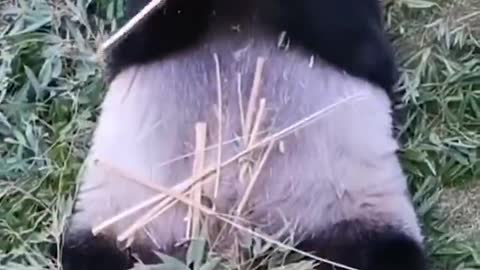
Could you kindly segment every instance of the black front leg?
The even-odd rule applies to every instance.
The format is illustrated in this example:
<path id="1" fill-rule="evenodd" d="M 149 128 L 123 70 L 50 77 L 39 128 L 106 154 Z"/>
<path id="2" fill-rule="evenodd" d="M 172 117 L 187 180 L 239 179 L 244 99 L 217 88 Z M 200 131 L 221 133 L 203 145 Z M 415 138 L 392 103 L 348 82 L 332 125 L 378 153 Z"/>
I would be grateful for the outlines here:
<path id="1" fill-rule="evenodd" d="M 121 250 L 115 243 L 115 239 L 105 236 L 95 236 L 89 231 L 80 231 L 76 232 L 67 232 L 62 243 L 60 256 L 58 256 L 57 247 L 56 245 L 51 247 L 50 254 L 55 258 L 60 257 L 62 266 L 64 270 L 127 270 L 133 267 L 134 260 L 129 254 L 128 250 Z"/>

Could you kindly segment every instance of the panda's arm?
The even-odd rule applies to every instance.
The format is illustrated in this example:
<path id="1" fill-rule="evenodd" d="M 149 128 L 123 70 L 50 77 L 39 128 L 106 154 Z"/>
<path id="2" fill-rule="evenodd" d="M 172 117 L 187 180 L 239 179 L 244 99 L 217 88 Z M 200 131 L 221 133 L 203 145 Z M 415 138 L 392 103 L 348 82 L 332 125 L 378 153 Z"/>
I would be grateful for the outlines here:
<path id="1" fill-rule="evenodd" d="M 383 27 L 380 0 L 269 0 L 277 3 L 278 7 L 276 17 L 280 27 L 284 28 L 292 39 L 316 53 L 319 57 L 354 75 L 368 80 L 388 90 L 392 88 L 397 79 L 397 72 L 392 49 Z"/>
<path id="2" fill-rule="evenodd" d="M 194 44 L 197 38 L 200 37 L 206 28 L 208 19 L 208 14 L 211 9 L 209 5 L 210 1 L 172 0 L 168 0 L 164 6 L 155 11 L 123 39 L 112 47 L 112 49 L 107 58 L 109 69 L 108 77 L 112 78 L 122 70 L 131 65 L 147 63 L 147 62 L 161 58 L 166 55 Z M 129 19 L 135 16 L 150 0 L 126 0 L 126 10 Z"/>

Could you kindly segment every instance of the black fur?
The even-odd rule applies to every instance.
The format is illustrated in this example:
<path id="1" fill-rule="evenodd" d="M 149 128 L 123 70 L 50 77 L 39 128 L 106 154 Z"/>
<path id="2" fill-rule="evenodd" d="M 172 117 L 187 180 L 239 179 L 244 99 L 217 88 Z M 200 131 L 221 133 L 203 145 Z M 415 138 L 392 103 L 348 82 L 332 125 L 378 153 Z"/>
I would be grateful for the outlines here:
<path id="1" fill-rule="evenodd" d="M 334 225 L 318 235 L 301 243 L 299 248 L 338 263 L 361 270 L 379 270 L 383 269 L 394 270 L 427 270 L 427 260 L 424 254 L 423 248 L 415 241 L 397 229 L 390 227 L 379 227 L 364 221 L 345 221 Z M 332 270 L 336 268 L 326 263 L 322 263 L 318 270 Z"/>
<path id="2" fill-rule="evenodd" d="M 63 240 L 61 262 L 64 270 L 126 270 L 133 267 L 134 259 L 130 254 L 128 250 L 121 251 L 115 244 L 115 239 L 111 239 L 105 236 L 95 236 L 89 231 L 82 231 L 71 234 L 65 234 L 69 237 Z M 51 256 L 55 258 L 58 256 L 56 245 L 52 245 L 50 251 Z"/>
<path id="3" fill-rule="evenodd" d="M 281 5 L 276 22 L 277 26 L 286 30 L 290 37 L 314 52 L 323 59 L 355 76 L 364 78 L 390 91 L 398 78 L 393 52 L 382 23 L 382 13 L 379 0 L 303 0 L 299 1 L 283 0 L 273 0 Z"/>
<path id="4" fill-rule="evenodd" d="M 107 59 L 108 67 L 108 78 L 112 79 L 125 68 L 137 64 L 147 63 L 186 48 L 194 44 L 206 29 L 208 24 L 208 18 L 211 13 L 211 1 L 173 0 L 169 0 L 164 6 L 149 17 L 137 28 L 116 45 L 113 48 Z M 127 14 L 130 19 L 132 17 L 150 1 L 147 0 L 126 0 Z"/>
<path id="5" fill-rule="evenodd" d="M 303 46 L 323 59 L 355 76 L 366 79 L 390 91 L 395 83 L 398 77 L 393 53 L 382 24 L 382 14 L 379 0 L 257 0 L 253 2 L 244 0 L 242 8 L 256 4 L 263 20 L 277 31 L 286 30 L 292 41 Z M 149 62 L 194 45 L 208 27 L 209 18 L 213 13 L 212 6 L 225 5 L 227 0 L 168 0 L 166 5 L 150 17 L 138 28 L 115 47 L 108 58 L 111 79 L 123 69 L 131 65 Z M 127 0 L 127 13 L 130 17 L 137 13 L 149 0 Z M 233 12 L 237 12 L 238 7 L 232 7 Z"/>
<path id="6" fill-rule="evenodd" d="M 168 250 L 154 250 L 146 246 L 135 244 L 128 248 L 121 248 L 118 246 L 115 238 L 101 234 L 94 236 L 91 231 L 84 230 L 72 233 L 65 232 L 66 238 L 62 240 L 61 247 L 61 264 L 64 270 L 127 270 L 132 268 L 136 263 L 141 262 L 145 264 L 158 264 L 162 262 L 160 258 L 156 252 L 166 254 L 181 260 L 185 258 L 188 242 L 172 247 Z M 49 254 L 53 260 L 57 259 L 58 252 L 56 243 L 50 246 Z"/>
<path id="7" fill-rule="evenodd" d="M 427 270 L 427 261 L 421 246 L 408 236 L 390 227 L 378 227 L 363 221 L 345 221 L 334 225 L 311 238 L 300 243 L 297 248 L 309 252 L 323 258 L 360 270 Z M 84 231 L 69 236 L 65 241 L 62 251 L 62 258 L 67 258 L 61 262 L 64 270 L 126 270 L 131 268 L 139 255 L 143 263 L 160 263 L 159 258 L 148 250 L 141 250 L 138 256 L 132 256 L 128 250 L 121 251 L 115 244 L 114 240 L 104 236 L 95 237 L 88 231 Z M 338 269 L 327 263 L 322 263 L 315 269 L 320 270 L 333 270 Z M 183 248 L 179 253 L 171 252 L 166 253 L 179 258 L 183 258 L 185 252 Z M 52 246 L 51 253 L 56 258 L 56 246 Z"/>

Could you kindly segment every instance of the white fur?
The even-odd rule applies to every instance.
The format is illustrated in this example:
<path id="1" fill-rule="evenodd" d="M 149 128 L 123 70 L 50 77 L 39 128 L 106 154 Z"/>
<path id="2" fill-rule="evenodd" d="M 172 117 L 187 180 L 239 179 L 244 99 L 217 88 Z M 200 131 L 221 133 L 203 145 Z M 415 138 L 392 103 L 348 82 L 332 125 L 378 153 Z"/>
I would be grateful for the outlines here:
<path id="1" fill-rule="evenodd" d="M 277 48 L 275 37 L 257 38 L 263 35 L 247 31 L 240 39 L 227 36 L 210 38 L 204 47 L 184 52 L 169 59 L 142 66 L 133 67 L 120 74 L 111 84 L 105 100 L 86 168 L 81 177 L 81 191 L 77 205 L 81 210 L 73 216 L 72 225 L 74 229 L 87 229 L 155 194 L 152 190 L 119 176 L 92 162 L 95 158 L 122 169 L 125 173 L 171 187 L 191 175 L 192 158 L 186 158 L 166 166 L 157 165 L 193 150 L 194 124 L 199 121 L 206 121 L 211 134 L 216 134 L 216 121 L 213 106 L 217 104 L 214 53 L 219 54 L 225 109 L 224 140 L 235 138 L 240 129 L 237 89 L 237 73 L 242 73 L 243 99 L 246 105 L 258 56 L 266 57 L 261 95 L 266 98 L 271 118 L 275 117 L 275 129 L 280 130 L 348 95 L 361 94 L 367 98 L 341 105 L 308 127 L 284 139 L 285 154 L 274 149 L 260 177 L 251 199 L 256 205 L 252 220 L 266 224 L 265 230 L 271 233 L 283 226 L 282 215 L 290 222 L 297 222 L 299 231 L 315 232 L 343 219 L 364 218 L 375 222 L 392 224 L 403 230 L 419 241 L 422 239 L 414 211 L 409 199 L 405 179 L 395 152 L 398 147 L 391 133 L 390 102 L 384 91 L 368 83 L 337 70 L 317 59 L 313 68 L 309 67 L 310 57 L 294 49 L 283 51 Z M 185 207 L 178 206 L 148 225 L 146 229 L 160 248 L 169 247 L 184 237 L 185 231 L 184 221 Z M 244 188 L 231 174 L 236 168 L 226 169 L 218 202 L 220 209 L 231 209 L 241 196 Z M 116 224 L 108 231 L 114 236 L 131 224 L 135 217 Z M 224 160 L 236 153 L 237 148 L 230 144 L 223 148 Z M 210 165 L 215 163 L 215 150 L 209 157 Z M 211 135 L 208 145 L 216 144 L 216 137 Z M 147 234 L 138 234 L 137 239 L 145 238 Z"/>

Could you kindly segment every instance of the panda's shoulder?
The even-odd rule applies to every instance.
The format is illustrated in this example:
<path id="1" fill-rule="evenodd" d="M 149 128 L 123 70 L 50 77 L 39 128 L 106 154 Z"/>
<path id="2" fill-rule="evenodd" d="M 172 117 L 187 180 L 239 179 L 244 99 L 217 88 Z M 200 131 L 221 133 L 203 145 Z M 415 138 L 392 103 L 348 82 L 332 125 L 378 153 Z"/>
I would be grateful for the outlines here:
<path id="1" fill-rule="evenodd" d="M 162 58 L 177 51 L 195 44 L 195 42 L 202 34 L 206 30 L 208 17 L 211 10 L 211 1 L 202 1 L 177 0 L 173 1 L 167 1 L 163 7 L 153 11 L 153 13 L 144 19 L 131 31 L 109 49 L 106 55 L 107 68 L 108 72 L 107 76 L 110 80 L 123 70 L 131 66 L 145 64 Z M 126 20 L 131 19 L 149 2 L 146 0 L 126 1 Z"/>

